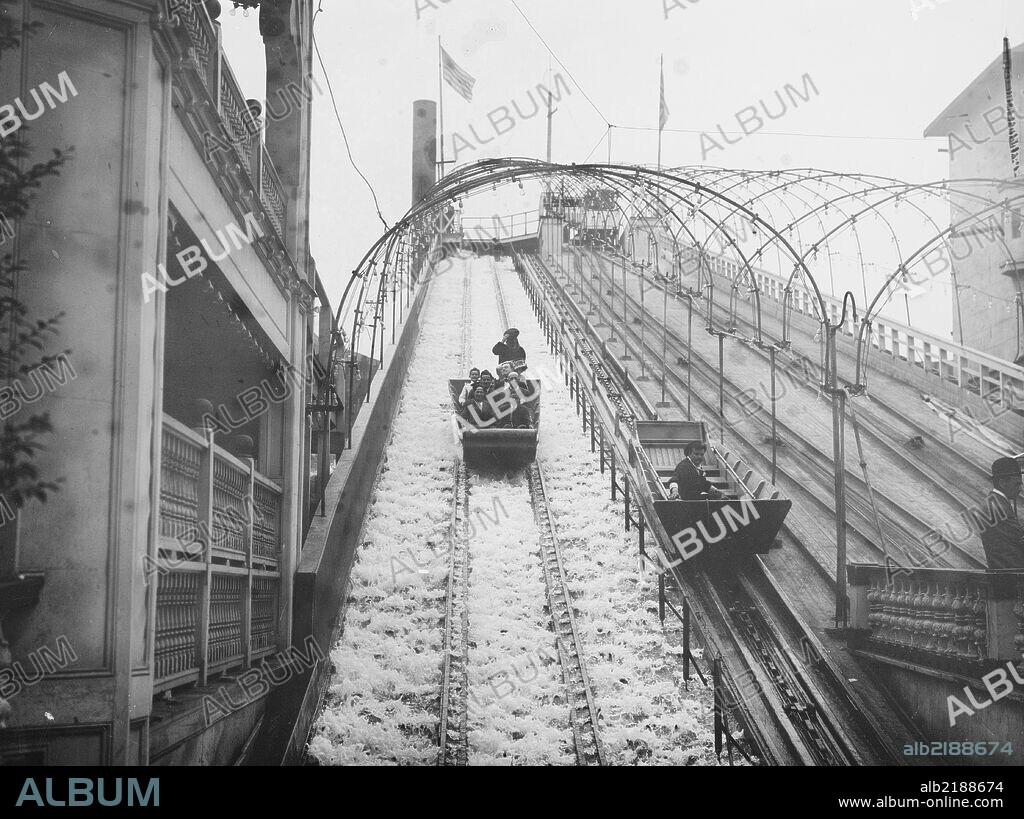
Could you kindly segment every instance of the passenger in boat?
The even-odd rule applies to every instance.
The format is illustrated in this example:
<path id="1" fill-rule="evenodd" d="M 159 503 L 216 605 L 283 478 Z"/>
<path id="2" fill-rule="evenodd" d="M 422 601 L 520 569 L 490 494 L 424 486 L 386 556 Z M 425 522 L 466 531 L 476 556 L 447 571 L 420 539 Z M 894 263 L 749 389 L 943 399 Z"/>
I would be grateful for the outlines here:
<path id="1" fill-rule="evenodd" d="M 1018 517 L 1016 503 L 1022 487 L 1022 472 L 1020 463 L 1013 458 L 1002 457 L 995 460 L 992 465 L 992 477 L 993 487 L 986 500 L 991 517 L 976 521 L 979 525 L 980 534 L 989 570 L 1024 569 L 1024 529 Z"/>
<path id="2" fill-rule="evenodd" d="M 509 362 L 512 369 L 521 372 L 526 369 L 526 352 L 519 344 L 519 330 L 515 328 L 509 328 L 505 333 L 501 341 L 494 345 L 491 352 L 498 356 L 499 364 Z"/>
<path id="3" fill-rule="evenodd" d="M 476 385 L 479 381 L 481 374 L 479 368 L 470 368 L 469 375 L 469 382 L 463 388 L 458 399 L 460 408 L 464 408 L 471 399 Z"/>
<path id="4" fill-rule="evenodd" d="M 483 370 L 480 375 L 478 385 L 484 388 L 485 395 L 489 395 L 493 390 L 497 388 L 493 375 L 491 374 L 489 370 Z"/>
<path id="5" fill-rule="evenodd" d="M 499 425 L 506 428 L 527 429 L 533 429 L 533 415 L 530 407 L 521 401 L 517 392 L 509 389 L 507 401 L 511 404 L 511 408 L 505 416 L 501 420 Z"/>
<path id="6" fill-rule="evenodd" d="M 495 425 L 496 416 L 483 386 L 478 385 L 474 391 L 472 399 L 465 408 L 463 415 L 465 419 L 478 428 L 487 428 Z"/>
<path id="7" fill-rule="evenodd" d="M 512 372 L 511 367 L 508 363 L 502 363 L 498 365 L 497 370 L 496 386 L 504 386 L 508 381 L 510 373 Z"/>
<path id="8" fill-rule="evenodd" d="M 685 458 L 676 467 L 671 478 L 669 486 L 669 499 L 694 500 L 705 500 L 709 497 L 721 499 L 725 494 L 712 485 L 703 472 L 702 465 L 706 449 L 705 445 L 698 440 L 687 443 L 684 449 Z"/>

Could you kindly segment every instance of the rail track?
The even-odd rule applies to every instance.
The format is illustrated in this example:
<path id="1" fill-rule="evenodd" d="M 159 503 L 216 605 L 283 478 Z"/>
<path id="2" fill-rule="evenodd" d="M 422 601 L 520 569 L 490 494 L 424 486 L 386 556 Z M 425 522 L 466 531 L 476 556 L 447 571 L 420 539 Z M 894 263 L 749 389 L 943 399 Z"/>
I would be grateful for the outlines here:
<path id="1" fill-rule="evenodd" d="M 819 643 L 791 612 L 787 611 L 780 591 L 758 563 L 737 569 L 735 575 L 713 577 L 701 572 L 687 580 L 691 594 L 697 594 L 706 616 L 720 624 L 716 629 L 718 650 L 730 658 L 731 674 L 757 681 L 756 691 L 745 698 L 743 688 L 734 681 L 723 690 L 736 699 L 722 705 L 752 710 L 775 725 L 774 732 L 765 730 L 767 723 L 747 725 L 755 742 L 777 764 L 839 765 L 868 764 L 869 760 L 895 762 L 883 738 L 884 730 L 871 720 L 847 690 L 844 674 L 818 649 Z M 555 286 L 555 304 L 561 297 L 551 275 L 537 259 L 525 259 L 544 289 Z M 805 557 L 816 568 L 819 563 L 808 552 Z M 671 390 L 678 401 L 678 390 L 672 385 Z"/>
<path id="2" fill-rule="evenodd" d="M 855 412 L 863 437 L 877 443 L 901 467 L 910 470 L 929 482 L 931 488 L 955 506 L 965 508 L 971 505 L 971 500 L 964 496 L 964 486 L 985 486 L 990 479 L 988 470 L 963 452 L 951 446 L 932 430 L 893 407 L 877 394 L 868 392 L 862 397 L 851 397 L 848 403 L 849 411 Z M 747 342 L 744 346 L 768 364 L 770 360 L 769 352 L 752 342 L 754 322 L 736 312 L 733 321 L 752 334 L 750 339 L 738 339 Z M 932 526 L 877 489 L 874 494 L 890 509 L 890 514 L 910 516 L 927 529 L 939 528 L 943 522 Z M 959 544 L 947 541 L 948 547 L 960 553 L 969 568 L 982 568 L 984 564 L 978 556 L 961 548 Z M 800 388 L 817 395 L 818 387 L 800 379 L 792 379 Z M 904 451 L 913 439 L 921 448 L 919 458 Z M 857 474 L 848 471 L 848 480 L 853 479 L 863 494 L 864 482 Z M 898 534 L 906 535 L 909 529 L 889 518 Z M 853 365 L 847 351 L 840 348 L 839 354 L 846 364 Z M 924 557 L 933 565 L 939 565 L 931 555 Z M 664 284 L 656 281 L 651 287 L 662 289 Z M 827 459 L 827 468 L 831 470 L 831 459 Z M 635 307 L 637 299 L 630 297 Z M 824 396 L 826 403 L 832 400 Z"/>
<path id="3" fill-rule="evenodd" d="M 549 609 L 564 683 L 570 706 L 570 717 L 578 765 L 605 765 L 605 757 L 598 726 L 599 716 L 587 671 L 567 580 L 562 563 L 555 523 L 550 507 L 540 464 L 535 460 L 528 468 L 528 482 L 534 517 L 539 533 L 540 554 Z M 501 278 L 492 266 L 497 304 L 503 327 L 510 327 Z"/>
<path id="4" fill-rule="evenodd" d="M 918 563 L 939 567 L 982 568 L 984 562 L 955 542 L 946 540 L 946 551 L 938 555 L 925 549 L 923 536 L 934 529 L 932 525 L 877 488 L 871 488 L 890 544 Z M 792 469 L 798 465 L 794 457 L 787 468 L 780 465 L 779 472 L 803 488 L 816 506 L 834 512 L 828 501 L 817 491 L 810 491 L 807 486 L 824 487 L 830 485 L 833 478 L 833 459 L 782 420 L 777 419 L 777 434 L 788 439 L 790 451 L 796 446 L 800 450 L 799 468 L 808 470 L 806 477 L 792 476 Z M 696 351 L 688 349 L 676 332 L 669 330 L 667 334 L 669 355 L 690 359 L 695 380 L 699 380 L 707 389 L 693 391 L 690 397 L 704 408 L 708 420 L 718 418 L 718 410 L 702 397 L 703 393 L 717 394 L 718 382 L 706 373 L 718 367 Z M 847 470 L 848 508 L 861 523 L 850 526 L 871 544 L 876 540 L 874 517 L 868 495 L 868 484 L 858 475 Z M 762 427 L 763 431 L 770 435 L 771 425 L 762 413 L 748 413 L 735 397 L 742 387 L 726 377 L 726 406 Z M 730 424 L 731 431 L 747 446 L 749 452 L 761 456 L 760 447 L 740 431 L 738 424 Z M 686 382 L 672 367 L 663 366 L 665 377 L 683 386 Z M 646 339 L 645 350 L 657 362 L 660 352 L 656 347 L 656 339 Z M 634 316 L 640 316 L 640 301 L 629 294 L 627 301 Z M 630 325 L 629 332 L 639 346 L 640 333 Z M 946 559 L 943 555 L 951 551 L 959 557 L 958 563 Z M 702 366 L 692 366 L 693 361 Z"/>
<path id="5" fill-rule="evenodd" d="M 550 614 L 552 620 L 563 678 L 570 706 L 570 720 L 575 744 L 578 765 L 605 765 L 605 757 L 598 726 L 599 716 L 585 662 L 569 589 L 561 558 L 558 539 L 540 465 L 535 461 L 530 465 L 528 475 L 529 487 L 534 516 L 539 532 L 540 553 Z"/>
<path id="6" fill-rule="evenodd" d="M 468 596 L 469 584 L 468 481 L 466 466 L 457 459 L 454 465 L 454 488 L 449 530 L 449 558 L 445 615 L 443 629 L 444 639 L 439 736 L 438 766 L 463 766 L 468 764 L 468 720 L 469 686 L 468 674 L 469 624 Z"/>
<path id="7" fill-rule="evenodd" d="M 965 479 L 984 485 L 989 479 L 988 470 L 969 456 L 945 442 L 932 430 L 897 410 L 878 394 L 869 391 L 861 398 L 852 398 L 863 431 L 884 446 L 904 465 L 913 469 L 929 480 L 948 497 L 959 503 L 964 503 L 962 492 Z M 900 451 L 914 437 L 918 437 L 923 444 L 933 444 L 926 452 L 930 462 L 917 459 Z M 741 315 L 737 311 L 734 321 L 752 335 L 755 330 L 751 319 Z M 751 342 L 747 347 L 768 363 L 769 354 Z M 845 365 L 852 367 L 854 363 L 845 350 L 840 349 L 839 355 Z M 961 479 L 954 483 L 949 478 L 954 474 Z M 810 384 L 801 383 L 802 387 L 814 391 Z M 657 283 L 653 286 L 659 289 L 665 285 Z"/>
<path id="8" fill-rule="evenodd" d="M 438 766 L 468 765 L 468 711 L 469 693 L 468 670 L 468 592 L 469 586 L 468 477 L 465 465 L 457 458 L 453 466 L 453 491 L 448 533 L 449 551 L 445 613 L 443 624 L 444 641 L 440 709 Z M 463 274 L 460 352 L 460 371 L 465 371 L 471 356 L 470 330 L 472 318 L 471 279 L 467 267 Z"/>

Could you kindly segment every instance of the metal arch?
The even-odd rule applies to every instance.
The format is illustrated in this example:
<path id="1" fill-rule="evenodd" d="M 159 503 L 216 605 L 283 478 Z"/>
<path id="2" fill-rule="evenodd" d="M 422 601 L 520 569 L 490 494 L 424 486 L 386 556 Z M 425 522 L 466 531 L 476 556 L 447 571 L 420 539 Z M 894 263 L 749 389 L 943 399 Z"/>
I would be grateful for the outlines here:
<path id="1" fill-rule="evenodd" d="M 875 313 L 875 307 L 879 300 L 888 290 L 889 286 L 898 276 L 907 274 L 907 265 L 919 256 L 923 256 L 937 241 L 943 240 L 944 236 L 957 230 L 964 225 L 981 220 L 992 213 L 1008 209 L 1011 203 L 1024 204 L 1024 191 L 1015 198 L 1006 200 L 1002 203 L 994 204 L 990 208 L 968 217 L 953 225 L 924 244 L 907 259 L 903 260 L 897 269 L 888 277 L 865 310 L 865 316 L 857 335 L 857 350 L 856 385 L 861 385 L 861 376 L 862 362 L 866 359 L 865 344 L 865 328 L 870 327 L 870 319 Z"/>

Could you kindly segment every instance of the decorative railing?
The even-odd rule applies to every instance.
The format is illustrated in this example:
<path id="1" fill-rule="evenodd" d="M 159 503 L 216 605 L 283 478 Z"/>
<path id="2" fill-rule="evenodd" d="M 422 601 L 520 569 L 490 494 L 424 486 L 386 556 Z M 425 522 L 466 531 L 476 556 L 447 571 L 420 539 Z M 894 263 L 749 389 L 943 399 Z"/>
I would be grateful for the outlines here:
<path id="1" fill-rule="evenodd" d="M 279 605 L 280 573 L 277 566 L 282 546 L 282 487 L 256 471 L 252 459 L 240 460 L 213 443 L 206 435 L 193 431 L 165 414 L 162 434 L 160 508 L 158 553 L 146 576 L 156 578 L 156 606 L 154 691 L 158 692 L 190 683 L 206 684 L 209 675 L 238 667 L 247 667 L 276 648 Z"/>
<path id="2" fill-rule="evenodd" d="M 901 361 L 968 392 L 1011 407 L 1020 406 L 1020 399 L 1024 397 L 1024 368 L 979 351 L 964 347 L 894 321 L 876 317 L 872 323 L 870 335 L 872 347 L 895 361 Z M 816 319 L 820 319 L 820 308 L 812 290 L 795 282 L 790 289 L 793 311 Z M 781 304 L 785 301 L 786 280 L 767 271 L 756 270 L 755 275 L 762 299 L 768 298 Z M 822 293 L 831 323 L 838 323 L 842 314 L 842 302 L 831 296 Z M 851 339 L 857 336 L 858 326 L 848 318 L 841 331 Z M 748 300 L 752 297 L 741 287 L 740 296 Z"/>
<path id="3" fill-rule="evenodd" d="M 1024 669 L 1024 573 L 923 569 L 911 570 L 854 564 L 849 567 L 849 579 L 852 626 L 867 634 L 862 647 L 872 652 L 917 665 L 978 678 L 994 668 L 1010 661 Z"/>
<path id="4" fill-rule="evenodd" d="M 902 362 L 970 393 L 985 398 L 990 404 L 1001 404 L 1008 409 L 1019 408 L 1024 394 L 1024 368 L 982 352 L 964 347 L 895 321 L 876 317 L 872 322 L 870 337 L 872 348 L 888 356 L 894 362 Z M 789 300 L 795 313 L 820 320 L 820 306 L 813 290 L 797 277 L 790 283 L 783 277 L 765 270 L 754 268 L 753 273 L 761 299 L 784 304 L 789 291 Z M 705 262 L 711 273 L 735 281 L 742 269 L 738 263 L 717 254 L 709 254 Z M 822 297 L 831 323 L 838 324 L 843 312 L 841 300 L 823 293 Z M 857 336 L 859 327 L 849 316 L 841 331 L 850 340 Z M 748 286 L 740 285 L 737 296 L 749 302 L 753 297 Z M 693 247 L 680 248 L 681 257 L 689 261 L 697 257 Z"/>
<path id="5" fill-rule="evenodd" d="M 270 220 L 283 240 L 287 223 L 287 199 L 284 188 L 262 141 L 262 124 L 254 115 L 235 78 L 221 46 L 220 28 L 209 16 L 205 2 L 191 2 L 176 11 L 179 22 L 174 31 L 209 96 L 209 102 L 219 115 L 224 127 L 224 134 L 217 135 L 218 139 L 227 138 Z M 187 122 L 192 113 L 179 107 L 179 113 Z"/>
<path id="6" fill-rule="evenodd" d="M 524 212 L 505 216 L 478 217 L 464 216 L 459 220 L 462 235 L 469 240 L 488 241 L 495 239 L 499 241 L 536 235 L 539 229 L 539 223 L 540 215 L 538 210 Z"/>

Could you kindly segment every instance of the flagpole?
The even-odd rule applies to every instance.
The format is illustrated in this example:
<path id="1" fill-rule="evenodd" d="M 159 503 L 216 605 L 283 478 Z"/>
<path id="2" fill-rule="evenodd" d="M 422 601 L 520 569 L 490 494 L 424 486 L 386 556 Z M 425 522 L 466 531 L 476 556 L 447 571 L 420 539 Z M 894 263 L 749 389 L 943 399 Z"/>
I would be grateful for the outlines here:
<path id="1" fill-rule="evenodd" d="M 662 137 L 664 124 L 663 119 L 664 84 L 663 63 L 663 55 L 662 53 L 660 65 L 660 86 L 659 107 L 658 118 L 659 116 L 658 146 L 657 167 L 660 172 L 662 163 Z"/>
<path id="2" fill-rule="evenodd" d="M 552 145 L 553 123 L 552 95 L 549 90 L 547 104 L 547 134 L 546 157 L 546 162 L 551 163 L 552 157 Z"/>
<path id="3" fill-rule="evenodd" d="M 440 135 L 440 159 L 438 177 L 439 180 L 444 177 L 446 165 L 445 158 L 444 125 L 443 84 L 442 52 L 441 38 L 439 34 L 438 39 L 438 64 L 439 86 L 439 113 Z"/>

